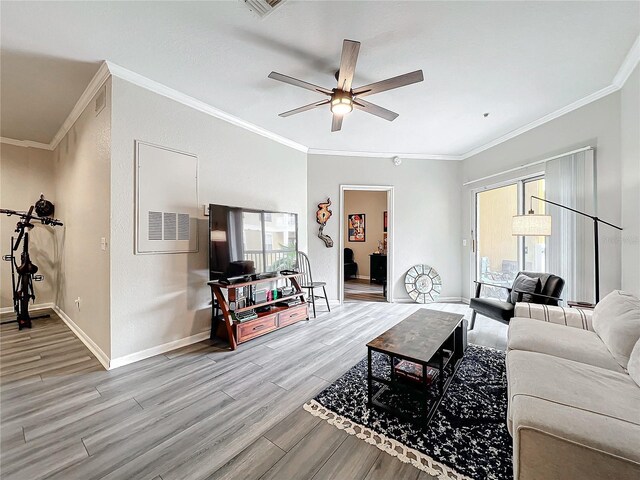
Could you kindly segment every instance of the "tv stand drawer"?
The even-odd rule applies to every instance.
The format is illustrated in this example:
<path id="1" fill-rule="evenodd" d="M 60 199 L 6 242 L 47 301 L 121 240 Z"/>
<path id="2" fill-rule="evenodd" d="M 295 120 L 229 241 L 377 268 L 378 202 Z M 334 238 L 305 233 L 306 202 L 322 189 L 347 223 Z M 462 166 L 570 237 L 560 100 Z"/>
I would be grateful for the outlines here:
<path id="1" fill-rule="evenodd" d="M 241 343 L 264 334 L 272 331 L 278 328 L 277 315 L 274 314 L 249 321 L 237 325 L 237 342 Z"/>
<path id="2" fill-rule="evenodd" d="M 308 307 L 304 304 L 292 307 L 291 307 L 279 313 L 279 326 L 282 327 L 295 323 L 308 317 L 307 308 Z"/>

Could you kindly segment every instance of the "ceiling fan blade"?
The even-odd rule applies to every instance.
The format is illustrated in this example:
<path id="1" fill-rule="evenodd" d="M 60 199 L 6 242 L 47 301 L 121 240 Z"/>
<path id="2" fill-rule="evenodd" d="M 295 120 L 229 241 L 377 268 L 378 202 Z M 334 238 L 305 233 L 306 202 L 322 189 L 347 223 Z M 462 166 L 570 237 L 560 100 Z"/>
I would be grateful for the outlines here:
<path id="1" fill-rule="evenodd" d="M 365 101 L 358 98 L 354 100 L 354 107 L 358 109 L 376 116 L 380 117 L 389 121 L 395 120 L 399 115 L 399 114 L 374 104 Z"/>
<path id="2" fill-rule="evenodd" d="M 333 132 L 341 130 L 343 118 L 343 115 L 339 115 L 333 114 L 331 131 Z"/>
<path id="3" fill-rule="evenodd" d="M 309 90 L 318 92 L 327 95 L 331 95 L 332 91 L 328 89 L 288 76 L 276 72 L 272 72 L 268 75 L 268 79 L 269 78 Z"/>
<path id="4" fill-rule="evenodd" d="M 341 60 L 338 77 L 338 89 L 340 89 L 348 92 L 351 88 L 356 66 L 356 64 L 360 47 L 360 42 L 345 39 L 343 42 L 343 46 Z"/>
<path id="5" fill-rule="evenodd" d="M 358 88 L 353 90 L 353 95 L 360 97 L 378 93 L 389 90 L 420 82 L 424 80 L 424 78 L 422 70 L 418 70 L 413 72 L 405 74 L 367 85 Z"/>
<path id="6" fill-rule="evenodd" d="M 323 105 L 329 104 L 330 100 L 327 99 L 307 105 L 288 111 L 279 114 L 280 117 L 286 117 L 307 111 Z"/>

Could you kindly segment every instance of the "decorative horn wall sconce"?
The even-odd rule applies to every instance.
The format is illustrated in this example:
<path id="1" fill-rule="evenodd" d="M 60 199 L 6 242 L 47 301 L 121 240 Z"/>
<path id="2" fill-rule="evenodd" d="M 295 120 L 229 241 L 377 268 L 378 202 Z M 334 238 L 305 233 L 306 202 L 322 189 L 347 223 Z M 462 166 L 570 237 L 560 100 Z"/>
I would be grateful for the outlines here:
<path id="1" fill-rule="evenodd" d="M 328 209 L 331 204 L 330 198 L 327 198 L 327 201 L 322 203 L 318 204 L 318 210 L 316 214 L 316 222 L 320 225 L 319 229 L 318 236 L 325 244 L 326 247 L 329 248 L 333 247 L 333 241 L 330 236 L 323 233 L 323 230 L 327 222 L 332 215 L 332 211 Z"/>

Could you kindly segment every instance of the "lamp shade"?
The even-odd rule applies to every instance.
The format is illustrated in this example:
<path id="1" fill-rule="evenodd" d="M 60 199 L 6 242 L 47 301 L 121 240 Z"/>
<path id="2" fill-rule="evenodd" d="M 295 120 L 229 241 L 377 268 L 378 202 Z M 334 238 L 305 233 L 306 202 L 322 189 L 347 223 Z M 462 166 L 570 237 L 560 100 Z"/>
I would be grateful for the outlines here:
<path id="1" fill-rule="evenodd" d="M 529 236 L 551 236 L 551 215 L 527 214 L 525 215 L 521 215 L 513 216 L 512 231 L 512 235 Z"/>
<path id="2" fill-rule="evenodd" d="M 210 233 L 210 238 L 212 242 L 226 242 L 227 240 L 226 232 L 223 230 L 212 230 Z"/>

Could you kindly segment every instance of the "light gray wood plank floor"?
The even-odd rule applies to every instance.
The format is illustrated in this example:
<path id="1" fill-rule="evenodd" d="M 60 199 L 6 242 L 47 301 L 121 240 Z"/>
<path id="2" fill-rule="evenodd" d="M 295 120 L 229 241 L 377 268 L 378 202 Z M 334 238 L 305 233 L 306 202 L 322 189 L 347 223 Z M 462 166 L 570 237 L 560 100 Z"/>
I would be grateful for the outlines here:
<path id="1" fill-rule="evenodd" d="M 386 302 L 386 299 L 383 293 L 383 286 L 376 283 L 372 283 L 368 280 L 364 279 L 346 279 L 344 282 L 344 301 L 347 302 L 361 301 L 378 302 Z"/>
<path id="2" fill-rule="evenodd" d="M 367 354 L 364 344 L 423 305 L 357 302 L 334 308 L 331 313 L 318 311 L 318 318 L 291 326 L 244 344 L 232 353 L 222 343 L 206 341 L 107 372 L 53 311 L 51 319 L 35 320 L 32 330 L 18 331 L 16 323 L 0 326 L 0 476 L 3 480 L 74 479 L 140 479 L 145 480 L 200 479 L 277 479 L 350 480 L 391 479 L 428 480 L 429 476 L 308 414 L 300 407 Z M 504 349 L 506 344 L 506 326 L 479 316 L 475 328 L 469 335 L 469 342 Z M 465 304 L 433 304 L 429 308 L 471 315 Z"/>

